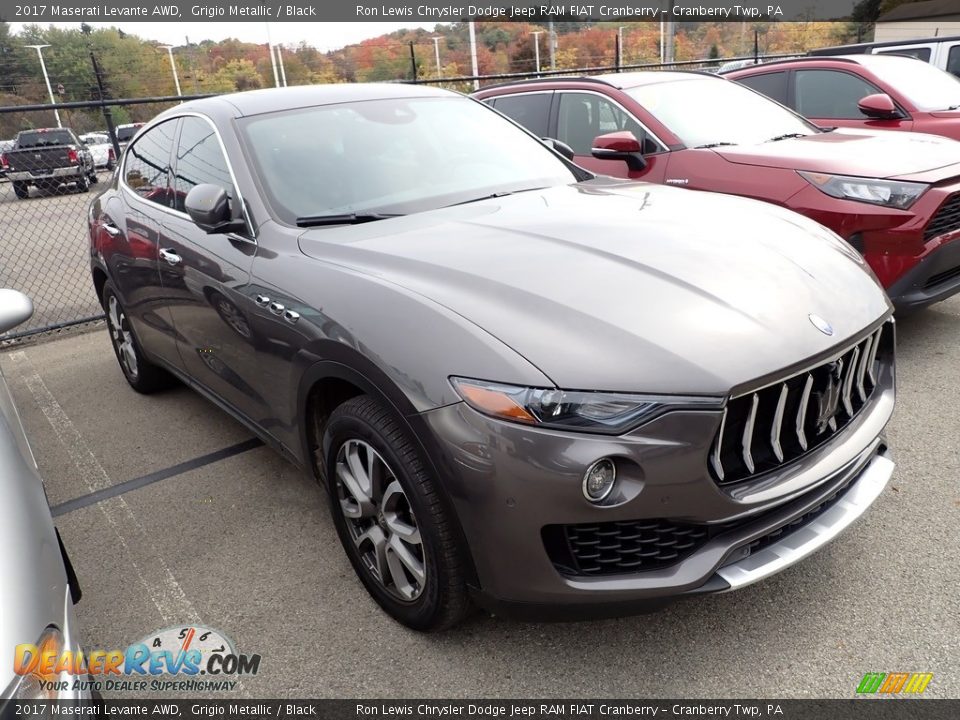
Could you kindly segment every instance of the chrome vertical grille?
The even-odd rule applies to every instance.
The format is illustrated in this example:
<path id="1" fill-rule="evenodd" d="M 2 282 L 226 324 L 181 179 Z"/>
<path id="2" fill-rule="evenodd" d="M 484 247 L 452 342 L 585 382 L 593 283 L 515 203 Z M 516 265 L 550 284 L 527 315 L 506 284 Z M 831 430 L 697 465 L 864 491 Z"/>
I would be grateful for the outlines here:
<path id="1" fill-rule="evenodd" d="M 886 359 L 892 362 L 893 324 L 888 322 L 874 332 L 829 360 L 783 380 L 731 399 L 727 404 L 710 456 L 710 471 L 720 485 L 738 482 L 791 462 L 823 443 L 845 427 L 868 402 L 877 384 L 879 362 Z M 882 345 L 885 352 L 877 356 Z"/>

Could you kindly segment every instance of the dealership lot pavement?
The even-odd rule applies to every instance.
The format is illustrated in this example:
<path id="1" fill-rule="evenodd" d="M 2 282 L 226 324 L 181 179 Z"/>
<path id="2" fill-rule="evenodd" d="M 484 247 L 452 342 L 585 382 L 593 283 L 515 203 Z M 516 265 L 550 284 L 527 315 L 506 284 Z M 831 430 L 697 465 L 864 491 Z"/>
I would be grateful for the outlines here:
<path id="1" fill-rule="evenodd" d="M 196 621 L 222 630 L 242 652 L 262 654 L 260 675 L 245 679 L 242 691 L 252 697 L 396 696 L 411 697 L 751 697 L 850 697 L 865 672 L 922 671 L 935 673 L 927 695 L 960 698 L 960 300 L 954 299 L 899 322 L 899 398 L 889 437 L 899 466 L 893 482 L 865 518 L 836 542 L 782 575 L 736 593 L 690 600 L 653 615 L 591 623 L 525 624 L 478 616 L 448 634 L 423 637 L 389 620 L 366 595 L 339 547 L 321 490 L 270 450 L 249 442 L 250 432 L 183 387 L 152 397 L 137 396 L 122 380 L 103 329 L 50 342 L 5 349 L 0 363 L 21 412 L 53 506 L 185 463 L 164 478 L 102 502 L 73 509 L 56 518 L 85 592 L 77 611 L 86 648 L 121 649 L 160 628 Z M 235 455 L 213 461 L 207 456 L 226 447 Z"/>

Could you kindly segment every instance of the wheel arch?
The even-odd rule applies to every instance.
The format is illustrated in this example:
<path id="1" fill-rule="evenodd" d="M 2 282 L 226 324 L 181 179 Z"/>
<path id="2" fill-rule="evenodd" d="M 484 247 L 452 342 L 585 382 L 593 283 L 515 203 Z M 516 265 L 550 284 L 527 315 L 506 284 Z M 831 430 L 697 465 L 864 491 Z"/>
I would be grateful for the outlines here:
<path id="1" fill-rule="evenodd" d="M 366 358 L 345 362 L 343 357 L 336 359 L 318 359 L 309 365 L 301 377 L 297 397 L 297 417 L 303 419 L 299 424 L 300 452 L 304 466 L 326 488 L 322 466 L 318 466 L 311 437 L 314 428 L 325 423 L 334 409 L 347 400 L 358 395 L 365 395 L 375 398 L 390 408 L 420 451 L 429 471 L 435 479 L 445 509 L 451 518 L 468 566 L 467 571 L 468 583 L 474 587 L 480 587 L 473 557 L 454 504 L 443 481 L 438 459 L 442 457 L 436 440 L 410 400 L 394 382 Z M 339 343 L 341 354 L 346 348 Z"/>

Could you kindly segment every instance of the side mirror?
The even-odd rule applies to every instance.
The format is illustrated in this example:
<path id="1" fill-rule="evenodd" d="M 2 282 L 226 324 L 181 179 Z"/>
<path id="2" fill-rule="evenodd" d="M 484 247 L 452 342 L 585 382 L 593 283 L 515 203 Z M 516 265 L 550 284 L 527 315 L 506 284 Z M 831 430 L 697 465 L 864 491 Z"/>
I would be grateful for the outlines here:
<path id="1" fill-rule="evenodd" d="M 9 289 L 0 289 L 0 335 L 12 329 L 26 321 L 32 316 L 34 308 L 30 298 L 17 290 Z"/>
<path id="2" fill-rule="evenodd" d="M 210 184 L 199 184 L 191 189 L 184 200 L 184 209 L 194 223 L 208 234 L 232 232 L 243 230 L 244 224 L 242 220 L 235 220 L 232 215 L 229 199 L 225 189 L 218 185 Z"/>
<path id="3" fill-rule="evenodd" d="M 593 140 L 591 152 L 594 158 L 605 160 L 622 160 L 626 162 L 630 170 L 639 171 L 644 169 L 648 165 L 642 153 L 642 142 L 629 130 L 600 135 Z"/>
<path id="4" fill-rule="evenodd" d="M 567 159 L 573 161 L 575 157 L 575 152 L 570 146 L 563 142 L 553 138 L 545 137 L 541 140 L 549 147 Z"/>
<path id="5" fill-rule="evenodd" d="M 882 93 L 878 93 L 863 97 L 858 103 L 858 107 L 861 112 L 869 118 L 878 119 L 896 119 L 903 116 L 889 95 Z"/>

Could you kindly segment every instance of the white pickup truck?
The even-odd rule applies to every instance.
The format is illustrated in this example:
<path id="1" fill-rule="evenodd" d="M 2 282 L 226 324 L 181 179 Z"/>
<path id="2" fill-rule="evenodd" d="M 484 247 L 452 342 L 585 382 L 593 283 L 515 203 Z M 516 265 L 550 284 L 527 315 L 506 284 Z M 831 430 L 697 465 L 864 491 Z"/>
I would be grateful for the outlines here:
<path id="1" fill-rule="evenodd" d="M 888 54 L 905 55 L 920 59 L 954 75 L 960 77 L 960 36 L 953 36 L 879 42 L 830 47 L 810 51 L 808 55 Z"/>

